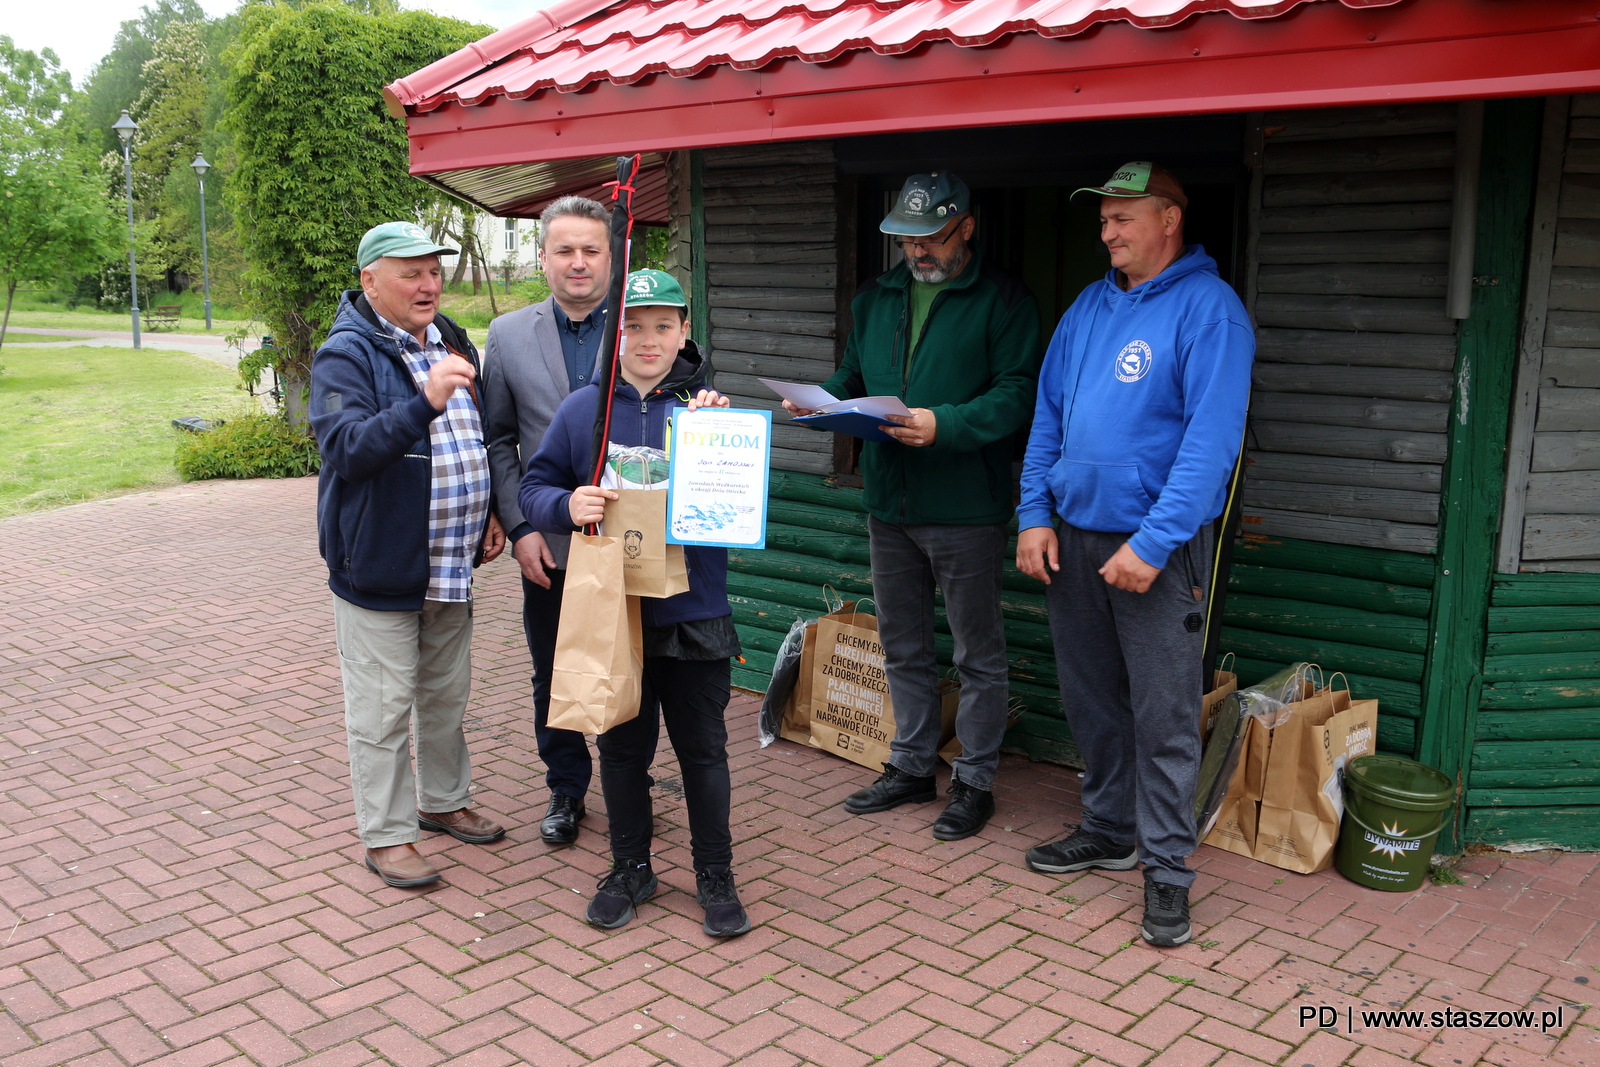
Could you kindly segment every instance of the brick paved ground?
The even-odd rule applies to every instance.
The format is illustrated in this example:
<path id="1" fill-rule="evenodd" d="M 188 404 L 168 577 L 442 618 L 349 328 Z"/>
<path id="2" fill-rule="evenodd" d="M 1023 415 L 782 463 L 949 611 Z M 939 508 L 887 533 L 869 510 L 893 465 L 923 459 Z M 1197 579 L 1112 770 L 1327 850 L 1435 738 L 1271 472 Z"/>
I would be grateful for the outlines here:
<path id="1" fill-rule="evenodd" d="M 1465 865 L 1467 885 L 1398 896 L 1362 890 L 1332 874 L 1298 878 L 1206 848 L 1199 857 L 1195 944 L 1159 952 L 1138 940 L 1138 875 L 1036 876 L 1019 855 L 1076 813 L 1076 775 L 1061 768 L 1006 759 L 996 820 L 978 839 L 937 845 L 925 831 L 934 807 L 849 819 L 836 805 L 870 776 L 863 769 L 784 743 L 759 751 L 748 697 L 731 707 L 738 871 L 758 929 L 720 945 L 700 934 L 674 765 L 657 768 L 661 893 L 624 932 L 602 935 L 580 922 L 585 901 L 604 865 L 598 791 L 579 847 L 553 852 L 538 841 L 535 824 L 545 800 L 526 716 L 526 668 L 512 566 L 491 565 L 480 602 L 471 736 L 481 804 L 514 827 L 506 841 L 480 848 L 429 835 L 422 846 L 447 872 L 431 893 L 382 888 L 357 862 L 327 600 L 314 547 L 312 481 L 195 484 L 0 522 L 0 1055 L 5 1067 L 57 1064 L 578 1065 L 897 1065 L 1248 1064 L 1599 1064 L 1600 1012 L 1587 1006 L 1600 982 L 1600 855 L 1476 857 Z M 1344 1009 L 1376 1007 L 1561 1010 L 1560 1029 L 1454 1030 L 1347 1027 Z M 1301 1005 L 1335 1005 L 1335 1030 L 1299 1025 Z"/>

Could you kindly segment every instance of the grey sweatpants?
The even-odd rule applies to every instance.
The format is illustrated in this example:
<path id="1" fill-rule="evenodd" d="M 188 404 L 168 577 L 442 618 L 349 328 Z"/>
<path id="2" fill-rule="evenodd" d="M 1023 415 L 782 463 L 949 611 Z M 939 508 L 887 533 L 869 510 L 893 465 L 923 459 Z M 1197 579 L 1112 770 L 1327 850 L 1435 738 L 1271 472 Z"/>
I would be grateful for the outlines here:
<path id="1" fill-rule="evenodd" d="M 1175 551 L 1148 591 L 1140 594 L 1114 588 L 1097 572 L 1130 535 L 1087 531 L 1062 524 L 1058 531 L 1061 571 L 1052 575 L 1046 596 L 1064 709 L 1086 767 L 1083 783 L 1084 829 L 1102 835 L 1120 848 L 1136 843 L 1148 880 L 1190 886 L 1196 876 L 1184 862 L 1197 846 L 1193 809 L 1201 751 L 1197 726 L 1203 689 L 1204 600 L 1209 581 L 1212 533 L 1209 523 L 1189 544 Z"/>
<path id="2" fill-rule="evenodd" d="M 359 607 L 334 595 L 335 630 L 344 690 L 348 745 L 358 833 L 367 849 L 414 843 L 419 837 L 417 810 L 433 813 L 452 812 L 470 804 L 471 770 L 462 724 L 470 689 L 472 621 L 470 604 L 425 601 L 421 611 L 378 611 Z M 416 773 L 412 770 L 411 741 L 415 733 Z"/>

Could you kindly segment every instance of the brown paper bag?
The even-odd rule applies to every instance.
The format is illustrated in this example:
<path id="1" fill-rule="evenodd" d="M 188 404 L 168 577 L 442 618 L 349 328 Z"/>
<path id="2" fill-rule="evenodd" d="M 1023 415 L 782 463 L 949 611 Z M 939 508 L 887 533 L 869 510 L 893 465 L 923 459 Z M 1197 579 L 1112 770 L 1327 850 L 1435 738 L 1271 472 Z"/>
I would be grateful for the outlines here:
<path id="1" fill-rule="evenodd" d="M 1326 687 L 1281 709 L 1279 724 L 1270 729 L 1257 718 L 1248 727 L 1245 755 L 1207 843 L 1291 871 L 1312 874 L 1331 865 L 1342 813 L 1341 774 L 1348 760 L 1375 750 L 1378 704 L 1376 700 L 1352 701 L 1348 690 L 1336 690 Z"/>
<path id="2" fill-rule="evenodd" d="M 1201 707 L 1200 726 L 1202 747 L 1209 738 L 1222 702 L 1231 693 L 1238 689 L 1237 673 L 1223 669 L 1213 670 L 1213 681 L 1210 690 L 1203 695 Z M 1230 653 L 1223 657 L 1223 668 L 1227 667 L 1234 654 Z"/>
<path id="3" fill-rule="evenodd" d="M 548 722 L 550 727 L 599 734 L 637 716 L 642 695 L 642 630 L 638 597 L 625 595 L 624 548 L 621 538 L 574 533 L 572 538 L 558 627 Z"/>
<path id="4" fill-rule="evenodd" d="M 622 544 L 627 595 L 662 599 L 689 591 L 689 581 L 682 546 L 665 543 L 667 491 L 663 490 L 618 490 L 618 500 L 607 502 L 603 533 L 619 539 Z"/>
<path id="5" fill-rule="evenodd" d="M 1332 865 L 1343 809 L 1341 775 L 1349 760 L 1374 751 L 1378 708 L 1377 700 L 1352 701 L 1347 690 L 1325 689 L 1295 706 L 1291 719 L 1274 729 L 1260 810 L 1254 858 L 1300 873 L 1314 873 Z"/>
<path id="6" fill-rule="evenodd" d="M 810 737 L 812 745 L 880 772 L 888 759 L 896 728 L 885 670 L 884 652 L 878 640 L 876 616 L 856 612 L 851 604 L 819 620 L 815 645 L 810 713 Z M 959 685 L 952 678 L 941 681 L 941 745 L 954 733 L 954 722 L 959 703 Z"/>

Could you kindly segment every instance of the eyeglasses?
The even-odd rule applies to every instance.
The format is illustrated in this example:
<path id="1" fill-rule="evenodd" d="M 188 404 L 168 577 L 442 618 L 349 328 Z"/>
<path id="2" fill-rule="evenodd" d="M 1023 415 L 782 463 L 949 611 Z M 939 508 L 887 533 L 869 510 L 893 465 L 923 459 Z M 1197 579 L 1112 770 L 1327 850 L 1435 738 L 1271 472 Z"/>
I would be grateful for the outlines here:
<path id="1" fill-rule="evenodd" d="M 960 229 L 959 225 L 951 228 L 942 239 L 934 240 L 930 237 L 914 239 L 901 239 L 893 241 L 904 253 L 915 247 L 922 247 L 931 248 L 940 247 L 948 243 Z"/>

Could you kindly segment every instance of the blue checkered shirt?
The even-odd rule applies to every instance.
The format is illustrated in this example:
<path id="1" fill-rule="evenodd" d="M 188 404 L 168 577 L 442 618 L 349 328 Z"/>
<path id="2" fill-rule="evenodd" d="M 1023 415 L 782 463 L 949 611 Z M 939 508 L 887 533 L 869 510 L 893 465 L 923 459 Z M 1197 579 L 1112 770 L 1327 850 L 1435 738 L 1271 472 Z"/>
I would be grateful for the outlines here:
<path id="1" fill-rule="evenodd" d="M 473 564 L 487 514 L 491 483 L 481 421 L 477 407 L 466 389 L 457 387 L 444 412 L 430 423 L 431 485 L 429 516 L 429 579 L 426 600 L 457 602 L 470 601 Z M 424 389 L 432 366 L 449 353 L 436 326 L 430 322 L 426 330 L 427 345 L 419 344 L 413 336 L 379 316 L 381 322 L 394 338 L 419 390 Z"/>

